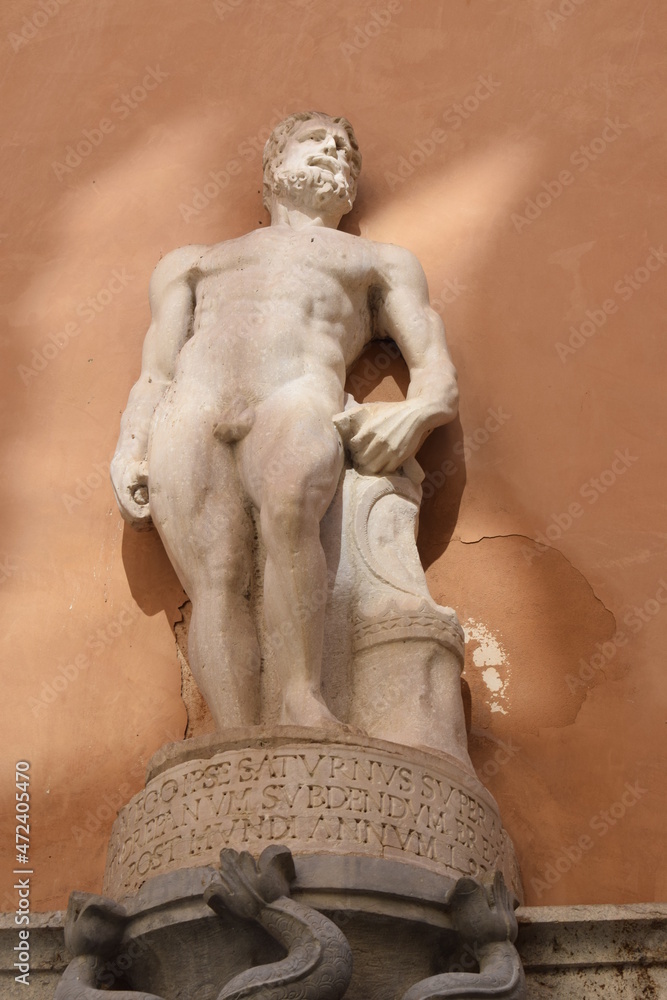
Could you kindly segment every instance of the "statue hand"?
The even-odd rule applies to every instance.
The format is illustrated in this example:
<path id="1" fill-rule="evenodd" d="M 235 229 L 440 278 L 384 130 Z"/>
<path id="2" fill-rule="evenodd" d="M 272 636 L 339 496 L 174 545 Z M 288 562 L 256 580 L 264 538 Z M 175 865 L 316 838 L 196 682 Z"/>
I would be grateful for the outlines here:
<path id="1" fill-rule="evenodd" d="M 117 453 L 112 460 L 110 468 L 112 485 L 122 517 L 136 530 L 146 530 L 152 527 L 152 522 L 150 512 L 147 467 L 146 461 L 128 461 L 121 455 Z"/>
<path id="2" fill-rule="evenodd" d="M 384 402 L 366 403 L 333 416 L 333 421 L 349 451 L 355 465 L 362 473 L 379 475 L 393 472 L 418 449 L 425 430 L 424 406 L 418 399 L 390 403 Z"/>

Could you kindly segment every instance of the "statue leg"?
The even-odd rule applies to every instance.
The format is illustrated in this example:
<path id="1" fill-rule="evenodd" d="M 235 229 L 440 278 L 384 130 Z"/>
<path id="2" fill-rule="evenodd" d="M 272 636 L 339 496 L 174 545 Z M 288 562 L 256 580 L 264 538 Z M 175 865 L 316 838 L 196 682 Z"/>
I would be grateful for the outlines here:
<path id="1" fill-rule="evenodd" d="M 253 429 L 239 445 L 239 466 L 244 484 L 260 512 L 260 529 L 266 552 L 264 579 L 264 609 L 268 637 L 280 637 L 273 646 L 282 692 L 281 723 L 308 726 L 339 724 L 323 702 L 320 690 L 324 621 L 328 589 L 327 565 L 320 538 L 320 522 L 333 498 L 341 474 L 344 456 L 342 442 L 320 397 L 311 392 L 297 392 L 273 397 L 259 408 Z"/>
<path id="2" fill-rule="evenodd" d="M 253 525 L 245 504 L 232 447 L 215 434 L 218 416 L 215 409 L 200 401 L 174 402 L 156 415 L 149 455 L 149 491 L 152 517 L 170 559 L 193 605 L 189 637 L 189 660 L 193 675 L 210 709 L 218 729 L 256 724 L 259 719 L 259 680 L 260 658 L 255 628 L 250 611 L 250 584 L 252 577 Z"/>

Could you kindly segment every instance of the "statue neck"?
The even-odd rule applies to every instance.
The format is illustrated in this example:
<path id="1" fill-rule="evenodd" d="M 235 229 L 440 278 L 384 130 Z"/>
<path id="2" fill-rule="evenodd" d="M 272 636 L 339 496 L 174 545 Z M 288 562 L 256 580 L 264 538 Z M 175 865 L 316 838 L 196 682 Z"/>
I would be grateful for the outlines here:
<path id="1" fill-rule="evenodd" d="M 308 208 L 304 206 L 297 206 L 279 198 L 273 198 L 271 204 L 270 213 L 272 226 L 279 225 L 286 225 L 294 229 L 299 229 L 314 226 L 336 229 L 344 212 L 330 214 L 320 210 Z"/>

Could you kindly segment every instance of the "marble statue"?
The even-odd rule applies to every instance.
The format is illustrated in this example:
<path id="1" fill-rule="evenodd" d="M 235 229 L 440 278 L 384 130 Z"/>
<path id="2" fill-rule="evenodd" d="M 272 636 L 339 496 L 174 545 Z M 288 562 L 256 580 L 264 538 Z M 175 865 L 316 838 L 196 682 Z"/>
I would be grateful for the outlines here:
<path id="1" fill-rule="evenodd" d="M 145 784 L 118 812 L 109 841 L 102 896 L 72 892 L 64 928 L 69 960 L 55 1000 L 97 1000 L 108 986 L 121 1000 L 157 1000 L 178 995 L 209 1000 L 340 1000 L 351 998 L 420 1000 L 472 996 L 525 1000 L 525 979 L 515 944 L 522 878 L 496 802 L 476 776 L 468 752 L 461 686 L 464 634 L 453 610 L 435 602 L 415 546 L 424 475 L 415 456 L 426 434 L 456 416 L 457 384 L 440 319 L 430 306 L 425 275 L 410 251 L 337 231 L 341 218 L 353 205 L 362 158 L 348 120 L 310 112 L 290 115 L 273 130 L 264 155 L 264 197 L 272 225 L 214 246 L 187 246 L 167 255 L 156 268 L 150 286 L 152 321 L 144 343 L 142 372 L 130 395 L 110 473 L 122 516 L 136 529 L 155 526 L 191 603 L 187 657 L 217 731 L 165 745 L 149 761 Z M 409 370 L 409 388 L 403 401 L 360 403 L 344 390 L 349 369 L 372 339 L 395 341 Z"/>
<path id="2" fill-rule="evenodd" d="M 457 384 L 440 317 L 430 306 L 425 274 L 411 251 L 337 231 L 339 221 L 353 206 L 362 159 L 353 130 L 347 119 L 310 111 L 288 116 L 270 135 L 264 154 L 264 200 L 272 225 L 213 246 L 189 245 L 166 255 L 157 266 L 149 284 L 152 321 L 144 343 L 141 375 L 131 391 L 110 471 L 121 514 L 136 529 L 155 526 L 193 607 L 188 647 L 191 669 L 220 730 L 259 722 L 261 647 L 251 599 L 259 550 L 263 561 L 262 641 L 269 645 L 277 680 L 280 724 L 333 727 L 338 722 L 322 695 L 321 679 L 326 602 L 310 600 L 312 594 L 327 590 L 328 570 L 321 528 L 347 466 L 360 480 L 383 483 L 418 482 L 420 471 L 413 458 L 426 434 L 457 415 Z M 344 391 L 346 374 L 370 340 L 391 338 L 398 345 L 410 373 L 406 400 L 360 404 Z M 409 613 L 423 624 L 438 608 L 419 582 L 420 598 Z M 388 615 L 381 608 L 375 610 L 380 630 Z M 375 632 L 356 621 L 358 635 Z M 451 611 L 450 633 L 461 632 Z"/>

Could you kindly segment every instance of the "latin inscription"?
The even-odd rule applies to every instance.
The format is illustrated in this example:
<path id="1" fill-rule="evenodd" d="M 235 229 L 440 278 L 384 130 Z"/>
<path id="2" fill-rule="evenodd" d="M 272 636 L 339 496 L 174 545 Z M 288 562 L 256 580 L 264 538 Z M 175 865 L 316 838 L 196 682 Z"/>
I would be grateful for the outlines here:
<path id="1" fill-rule="evenodd" d="M 388 754 L 343 748 L 332 751 L 280 747 L 272 750 L 225 751 L 209 762 L 194 761 L 171 768 L 167 773 L 156 778 L 120 812 L 113 829 L 106 871 L 106 890 L 117 893 L 135 890 L 147 877 L 177 868 L 216 863 L 219 852 L 225 845 L 258 853 L 271 842 L 285 842 L 295 854 L 326 852 L 364 854 L 397 859 L 409 855 L 427 867 L 473 876 L 503 865 L 508 846 L 493 803 L 470 790 L 468 783 L 413 764 L 398 763 Z"/>

